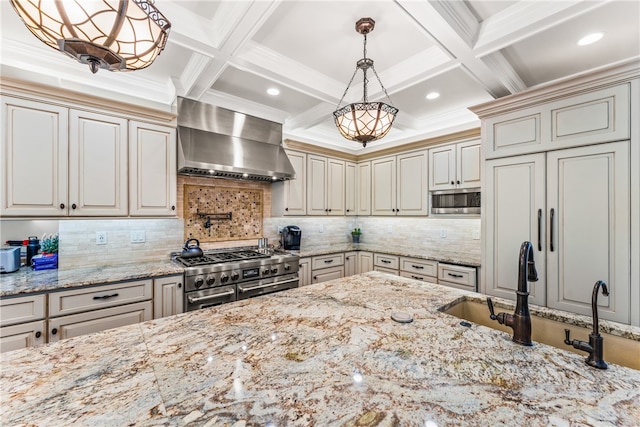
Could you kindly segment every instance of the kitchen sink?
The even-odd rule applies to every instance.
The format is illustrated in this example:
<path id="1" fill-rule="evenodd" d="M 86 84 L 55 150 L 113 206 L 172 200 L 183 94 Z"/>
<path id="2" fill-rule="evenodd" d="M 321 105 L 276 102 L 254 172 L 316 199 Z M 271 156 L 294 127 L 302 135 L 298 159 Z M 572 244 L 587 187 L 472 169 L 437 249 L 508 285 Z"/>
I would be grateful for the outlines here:
<path id="1" fill-rule="evenodd" d="M 539 314 L 531 313 L 532 332 L 531 337 L 532 341 L 546 344 L 564 350 L 571 351 L 587 358 L 587 353 L 573 348 L 564 343 L 566 329 L 570 329 L 572 339 L 577 339 L 588 342 L 590 334 L 592 330 L 591 323 L 585 326 L 578 326 L 568 323 L 562 321 L 562 316 L 554 311 L 553 315 L 554 319 L 543 317 Z M 638 370 L 640 370 L 640 341 L 603 332 L 601 319 L 600 335 L 604 338 L 604 360 L 608 363 L 612 363 Z M 480 301 L 465 299 L 452 305 L 441 308 L 443 312 L 468 321 L 502 331 L 512 336 L 512 329 L 490 319 L 488 307 L 486 301 Z M 496 303 L 494 299 L 495 311 L 513 313 L 515 307 Z"/>

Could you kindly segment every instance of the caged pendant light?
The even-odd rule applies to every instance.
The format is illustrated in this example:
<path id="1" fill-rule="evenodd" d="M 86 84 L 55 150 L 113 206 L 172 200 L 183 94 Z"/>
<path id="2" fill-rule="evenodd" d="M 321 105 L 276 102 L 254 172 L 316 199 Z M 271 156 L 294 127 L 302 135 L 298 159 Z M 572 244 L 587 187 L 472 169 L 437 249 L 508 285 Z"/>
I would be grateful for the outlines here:
<path id="1" fill-rule="evenodd" d="M 372 18 L 362 18 L 356 22 L 356 31 L 364 36 L 363 58 L 357 61 L 356 68 L 346 89 L 338 104 L 337 109 L 333 113 L 335 123 L 343 137 L 347 139 L 360 142 L 365 148 L 368 142 L 380 139 L 388 133 L 399 110 L 391 105 L 383 102 L 368 102 L 367 83 L 368 83 L 367 72 L 369 68 L 372 70 L 389 102 L 392 103 L 388 94 L 375 70 L 372 59 L 366 57 L 367 34 L 374 30 L 375 22 Z M 364 89 L 362 102 L 353 103 L 340 108 L 340 107 L 358 70 L 362 70 L 364 77 Z"/>
<path id="2" fill-rule="evenodd" d="M 154 5 L 154 0 L 11 0 L 12 5 L 27 27 L 34 35 L 46 44 L 89 66 L 94 74 L 101 68 L 114 71 L 138 70 L 149 66 L 165 47 L 171 24 Z"/>

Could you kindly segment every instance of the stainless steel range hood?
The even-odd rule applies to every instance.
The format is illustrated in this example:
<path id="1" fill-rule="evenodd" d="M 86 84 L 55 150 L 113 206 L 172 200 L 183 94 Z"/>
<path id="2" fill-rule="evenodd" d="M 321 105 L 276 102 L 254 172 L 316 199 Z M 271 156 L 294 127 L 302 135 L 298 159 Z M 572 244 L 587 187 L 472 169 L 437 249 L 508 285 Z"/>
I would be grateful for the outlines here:
<path id="1" fill-rule="evenodd" d="M 277 123 L 235 112 L 211 105 L 183 98 L 178 98 L 178 173 L 185 175 L 266 181 L 295 179 L 295 171 L 282 146 L 282 125 Z"/>

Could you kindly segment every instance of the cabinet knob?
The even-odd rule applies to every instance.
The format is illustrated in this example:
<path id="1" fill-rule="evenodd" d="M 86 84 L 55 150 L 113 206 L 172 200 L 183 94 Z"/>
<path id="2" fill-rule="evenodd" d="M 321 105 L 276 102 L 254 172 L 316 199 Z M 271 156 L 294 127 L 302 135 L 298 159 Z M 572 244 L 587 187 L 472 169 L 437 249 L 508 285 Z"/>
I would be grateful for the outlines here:
<path id="1" fill-rule="evenodd" d="M 41 331 L 37 331 L 35 334 L 36 339 L 37 338 L 40 338 L 42 336 L 42 332 Z"/>
<path id="2" fill-rule="evenodd" d="M 289 207 L 285 208 L 285 212 L 286 211 L 290 210 L 287 208 Z"/>
<path id="3" fill-rule="evenodd" d="M 171 208 L 172 211 L 175 211 L 176 209 L 175 205 L 172 205 Z"/>
<path id="4" fill-rule="evenodd" d="M 452 179 L 451 184 L 452 185 L 454 185 L 454 181 Z"/>
<path id="5" fill-rule="evenodd" d="M 182 286 L 182 283 L 178 283 L 177 286 L 179 288 L 183 287 Z"/>
<path id="6" fill-rule="evenodd" d="M 325 209 L 325 212 L 328 212 L 328 209 Z"/>
<path id="7" fill-rule="evenodd" d="M 348 209 L 346 209 L 346 212 L 350 212 L 350 210 Z"/>
<path id="8" fill-rule="evenodd" d="M 455 182 L 458 184 L 460 184 L 460 181 L 458 180 Z"/>
<path id="9" fill-rule="evenodd" d="M 51 332 L 52 335 L 56 335 L 58 331 L 57 328 L 53 328 Z"/>
<path id="10" fill-rule="evenodd" d="M 331 212 L 331 209 L 328 209 L 329 212 Z"/>
<path id="11" fill-rule="evenodd" d="M 316 280 L 317 280 L 317 276 L 313 276 L 313 279 Z"/>
<path id="12" fill-rule="evenodd" d="M 65 209 L 65 204 L 63 203 L 60 204 L 60 209 Z"/>
<path id="13" fill-rule="evenodd" d="M 73 210 L 74 208 L 74 211 L 77 207 L 77 206 L 74 202 L 71 206 Z"/>

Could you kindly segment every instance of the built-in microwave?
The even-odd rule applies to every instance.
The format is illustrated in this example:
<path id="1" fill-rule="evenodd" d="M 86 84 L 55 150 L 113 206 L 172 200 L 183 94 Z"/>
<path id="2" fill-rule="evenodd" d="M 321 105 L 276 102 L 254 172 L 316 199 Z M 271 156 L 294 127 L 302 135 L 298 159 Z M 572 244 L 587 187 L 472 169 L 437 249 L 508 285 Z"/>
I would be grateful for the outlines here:
<path id="1" fill-rule="evenodd" d="M 480 214 L 481 204 L 481 193 L 479 188 L 473 188 L 469 189 L 463 189 L 441 190 L 431 192 L 431 214 Z"/>

